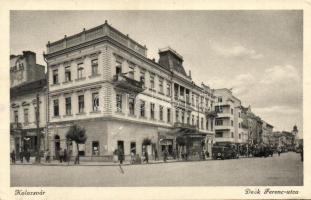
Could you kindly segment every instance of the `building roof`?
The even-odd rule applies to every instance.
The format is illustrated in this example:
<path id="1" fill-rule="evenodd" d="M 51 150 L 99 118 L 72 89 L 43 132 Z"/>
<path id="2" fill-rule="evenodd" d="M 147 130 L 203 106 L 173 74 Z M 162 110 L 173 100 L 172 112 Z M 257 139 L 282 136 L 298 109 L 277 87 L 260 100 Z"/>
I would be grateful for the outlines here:
<path id="1" fill-rule="evenodd" d="M 31 82 L 28 82 L 24 84 L 14 87 L 13 86 L 10 90 L 10 98 L 20 96 L 26 94 L 28 94 L 40 91 L 46 87 L 47 85 L 46 77 L 42 79 Z"/>

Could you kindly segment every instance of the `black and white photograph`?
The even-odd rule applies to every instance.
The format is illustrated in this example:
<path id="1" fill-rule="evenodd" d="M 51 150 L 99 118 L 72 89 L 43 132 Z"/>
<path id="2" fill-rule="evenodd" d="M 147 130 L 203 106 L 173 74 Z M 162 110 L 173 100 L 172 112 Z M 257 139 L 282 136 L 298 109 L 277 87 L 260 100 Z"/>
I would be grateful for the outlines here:
<path id="1" fill-rule="evenodd" d="M 127 10 L 101 9 L 95 10 L 31 9 L 12 9 L 8 11 L 9 44 L 8 55 L 3 56 L 8 60 L 7 84 L 8 115 L 4 116 L 9 124 L 7 135 L 8 140 L 0 143 L 8 143 L 8 183 L 16 198 L 37 197 L 48 198 L 45 193 L 50 187 L 64 189 L 68 187 L 89 188 L 146 188 L 160 187 L 176 189 L 186 187 L 218 187 L 220 192 L 222 187 L 241 187 L 241 195 L 284 195 L 296 195 L 301 198 L 298 190 L 306 185 L 309 179 L 303 171 L 306 167 L 304 159 L 306 141 L 304 104 L 304 9 L 263 9 L 149 10 Z M 65 192 L 61 198 L 67 199 L 71 196 Z M 257 196 L 245 196 L 253 199 Z"/>

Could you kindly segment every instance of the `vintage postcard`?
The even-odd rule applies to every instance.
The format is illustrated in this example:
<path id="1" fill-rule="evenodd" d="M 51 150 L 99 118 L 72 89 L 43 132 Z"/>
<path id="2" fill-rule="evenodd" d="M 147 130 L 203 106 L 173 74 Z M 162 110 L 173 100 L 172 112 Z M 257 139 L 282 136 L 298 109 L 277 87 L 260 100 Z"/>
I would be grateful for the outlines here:
<path id="1" fill-rule="evenodd" d="M 310 127 L 307 122 L 309 118 L 310 62 L 310 1 L 265 1 L 259 2 L 231 1 L 227 5 L 215 2 L 173 3 L 136 1 L 128 5 L 115 3 L 107 5 L 102 2 L 87 3 L 80 1 L 65 1 L 61 4 L 40 1 L 10 2 L 3 1 L 1 40 L 4 44 L 1 53 L 1 141 L 1 179 L 0 200 L 15 199 L 226 199 L 230 198 L 247 199 L 275 198 L 280 199 L 299 199 L 310 198 L 310 168 L 309 159 Z"/>

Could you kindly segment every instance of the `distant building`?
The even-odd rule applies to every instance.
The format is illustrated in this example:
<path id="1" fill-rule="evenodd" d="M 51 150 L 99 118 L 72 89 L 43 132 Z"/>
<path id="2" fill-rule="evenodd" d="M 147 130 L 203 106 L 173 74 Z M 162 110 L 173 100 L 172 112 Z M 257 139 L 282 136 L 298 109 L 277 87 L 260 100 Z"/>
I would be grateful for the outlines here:
<path id="1" fill-rule="evenodd" d="M 270 124 L 262 120 L 262 142 L 265 144 L 271 144 L 271 141 L 270 140 L 272 136 L 273 130 L 273 126 Z"/>
<path id="2" fill-rule="evenodd" d="M 215 94 L 217 101 L 215 104 L 215 110 L 217 113 L 217 117 L 215 120 L 215 141 L 218 143 L 233 143 L 237 144 L 246 143 L 247 138 L 245 138 L 245 133 L 243 133 L 241 113 L 241 102 L 238 98 L 233 95 L 231 90 L 225 88 L 223 89 L 216 89 Z"/>
<path id="3" fill-rule="evenodd" d="M 37 102 L 37 94 L 39 97 L 39 131 L 42 136 L 46 125 L 46 90 L 47 92 L 46 83 L 45 70 L 44 66 L 36 64 L 36 54 L 30 51 L 24 51 L 22 55 L 10 55 L 10 76 L 11 80 L 10 97 L 10 115 L 11 127 L 10 125 L 11 150 L 15 150 L 18 156 L 21 151 L 28 151 L 33 155 L 37 150 L 38 141 L 37 138 L 36 114 Z M 44 143 L 44 137 L 42 137 L 42 143 Z"/>

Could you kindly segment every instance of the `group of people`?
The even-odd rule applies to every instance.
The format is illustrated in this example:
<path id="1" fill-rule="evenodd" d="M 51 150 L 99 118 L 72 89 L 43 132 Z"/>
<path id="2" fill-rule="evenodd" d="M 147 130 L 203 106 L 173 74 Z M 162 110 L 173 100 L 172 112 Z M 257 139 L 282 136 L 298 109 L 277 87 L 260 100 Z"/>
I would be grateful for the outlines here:
<path id="1" fill-rule="evenodd" d="M 64 149 L 60 148 L 58 151 L 59 162 L 62 163 L 63 162 L 67 162 L 68 160 L 68 154 L 66 149 Z"/>
<path id="2" fill-rule="evenodd" d="M 22 164 L 24 162 L 24 158 L 28 164 L 29 163 L 31 154 L 30 155 L 30 151 L 26 150 L 23 151 L 22 150 L 19 154 L 19 157 Z M 13 150 L 10 154 L 10 156 L 12 164 L 15 164 L 16 162 L 16 158 L 17 156 L 15 150 Z"/>

